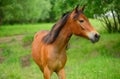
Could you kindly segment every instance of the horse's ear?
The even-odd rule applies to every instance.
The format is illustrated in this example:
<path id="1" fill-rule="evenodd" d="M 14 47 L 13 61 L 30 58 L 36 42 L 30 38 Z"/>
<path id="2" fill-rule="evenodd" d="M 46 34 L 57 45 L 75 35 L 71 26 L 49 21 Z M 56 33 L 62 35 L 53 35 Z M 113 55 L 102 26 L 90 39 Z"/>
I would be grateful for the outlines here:
<path id="1" fill-rule="evenodd" d="M 83 12 L 86 6 L 85 4 L 82 8 L 79 9 Z"/>
<path id="2" fill-rule="evenodd" d="M 79 4 L 78 4 L 74 10 L 76 14 L 78 12 Z"/>

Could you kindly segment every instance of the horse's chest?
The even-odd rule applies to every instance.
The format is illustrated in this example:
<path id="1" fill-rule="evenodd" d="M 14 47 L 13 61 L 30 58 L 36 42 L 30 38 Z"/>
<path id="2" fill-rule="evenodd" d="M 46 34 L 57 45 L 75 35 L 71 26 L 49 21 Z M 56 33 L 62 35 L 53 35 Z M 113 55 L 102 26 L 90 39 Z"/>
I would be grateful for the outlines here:
<path id="1" fill-rule="evenodd" d="M 64 62 L 62 60 L 58 59 L 57 58 L 54 64 L 56 69 L 57 69 L 61 68 L 64 64 Z"/>
<path id="2" fill-rule="evenodd" d="M 67 60 L 66 55 L 67 54 L 55 54 L 51 56 L 49 62 L 49 66 L 55 70 L 56 71 L 64 67 L 64 66 L 66 62 L 66 58 Z"/>

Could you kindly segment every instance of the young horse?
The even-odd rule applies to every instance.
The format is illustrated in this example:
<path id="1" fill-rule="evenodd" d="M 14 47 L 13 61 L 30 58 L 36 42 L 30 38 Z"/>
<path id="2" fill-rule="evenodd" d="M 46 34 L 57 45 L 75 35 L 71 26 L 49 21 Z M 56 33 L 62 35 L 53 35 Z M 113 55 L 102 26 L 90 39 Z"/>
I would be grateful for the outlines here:
<path id="1" fill-rule="evenodd" d="M 66 14 L 55 24 L 51 30 L 52 31 L 41 31 L 36 34 L 34 38 L 34 40 L 32 46 L 32 55 L 34 60 L 37 64 L 43 73 L 44 77 L 44 79 L 50 79 L 50 77 L 54 71 L 58 75 L 59 79 L 65 79 L 65 76 L 64 67 L 67 60 L 66 51 L 66 47 L 70 38 L 72 34 L 76 34 L 75 35 L 84 37 L 92 41 L 93 43 L 98 41 L 100 36 L 98 33 L 92 26 L 88 20 L 83 13 L 84 7 L 80 9 L 78 9 L 78 5 L 72 12 Z"/>

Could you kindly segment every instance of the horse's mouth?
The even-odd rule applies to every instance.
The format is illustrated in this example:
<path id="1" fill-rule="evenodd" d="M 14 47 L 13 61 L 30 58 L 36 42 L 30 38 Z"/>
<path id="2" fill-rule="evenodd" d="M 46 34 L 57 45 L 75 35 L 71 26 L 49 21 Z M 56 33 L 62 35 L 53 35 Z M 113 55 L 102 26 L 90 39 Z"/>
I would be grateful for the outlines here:
<path id="1" fill-rule="evenodd" d="M 90 39 L 92 43 L 95 43 L 99 41 L 100 37 L 98 38 Z"/>
<path id="2" fill-rule="evenodd" d="M 88 35 L 89 40 L 90 39 L 92 43 L 95 43 L 99 41 L 100 37 L 100 35 L 96 32 L 89 32 Z"/>

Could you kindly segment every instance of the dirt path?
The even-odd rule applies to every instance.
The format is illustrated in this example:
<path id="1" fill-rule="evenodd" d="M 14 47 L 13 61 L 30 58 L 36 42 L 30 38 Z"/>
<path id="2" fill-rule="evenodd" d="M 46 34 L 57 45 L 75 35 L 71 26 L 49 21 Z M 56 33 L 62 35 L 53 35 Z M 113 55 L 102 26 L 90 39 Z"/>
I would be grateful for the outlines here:
<path id="1" fill-rule="evenodd" d="M 14 36 L 10 36 L 4 37 L 0 37 L 0 43 L 6 43 L 12 41 L 10 40 L 14 40 L 21 41 L 25 35 L 16 35 Z"/>
<path id="2" fill-rule="evenodd" d="M 0 44 L 5 43 L 11 43 L 11 41 L 15 41 L 13 40 L 20 42 L 22 42 L 22 39 L 26 36 L 24 35 L 14 35 L 14 36 L 0 37 Z M 26 67 L 30 66 L 31 63 L 30 62 L 31 54 L 27 54 L 29 55 L 21 56 L 20 61 L 21 59 L 20 63 L 21 61 L 21 65 L 22 67 Z M 4 62 L 6 59 L 6 57 L 2 56 L 3 50 L 4 49 L 0 48 L 0 64 Z"/>

